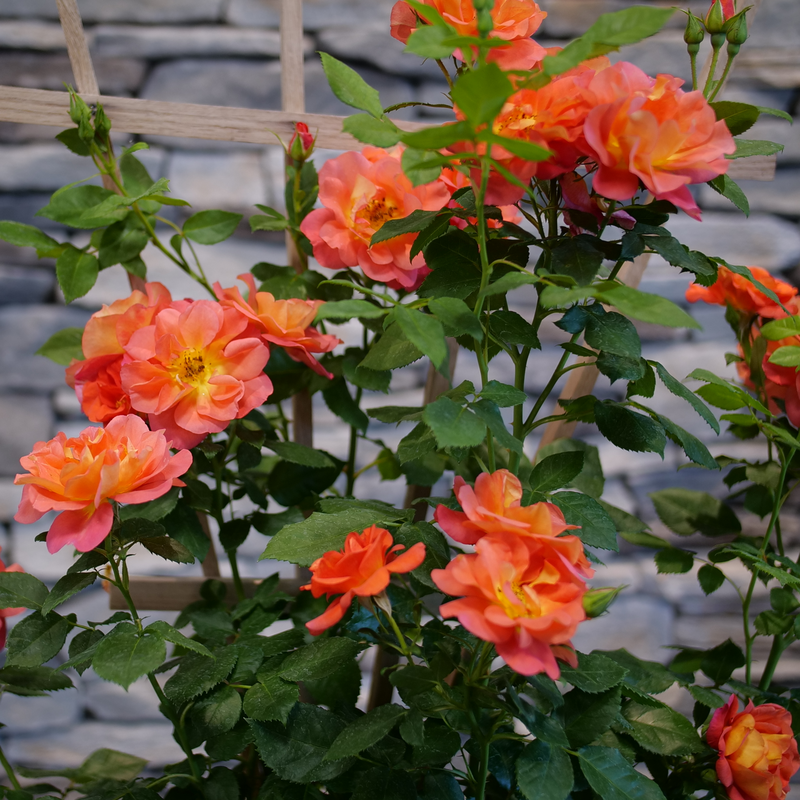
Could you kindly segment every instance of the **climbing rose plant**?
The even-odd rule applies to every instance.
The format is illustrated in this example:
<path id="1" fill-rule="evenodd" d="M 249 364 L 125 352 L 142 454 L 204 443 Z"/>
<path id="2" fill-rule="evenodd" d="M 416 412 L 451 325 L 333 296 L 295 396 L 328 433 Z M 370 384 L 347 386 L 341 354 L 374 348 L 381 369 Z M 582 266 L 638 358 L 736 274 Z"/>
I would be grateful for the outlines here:
<path id="1" fill-rule="evenodd" d="M 286 212 L 261 205 L 249 221 L 252 231 L 284 231 L 294 250 L 292 267 L 259 262 L 236 283 L 205 268 L 196 250 L 232 237 L 242 216 L 215 210 L 184 214 L 164 179 L 153 182 L 131 146 L 115 156 L 107 115 L 70 92 L 72 127 L 57 138 L 93 163 L 109 188 L 80 183 L 57 191 L 39 215 L 89 235 L 61 243 L 32 226 L 0 221 L 0 238 L 52 259 L 67 303 L 91 291 L 100 269 L 123 268 L 132 292 L 43 344 L 39 353 L 61 363 L 91 426 L 77 436 L 36 443 L 21 463 L 19 522 L 32 523 L 56 512 L 40 539 L 52 553 L 71 545 L 76 561 L 53 586 L 0 561 L 0 633 L 5 643 L 6 617 L 28 611 L 9 633 L 1 691 L 26 695 L 73 689 L 73 677 L 89 669 L 126 689 L 139 678 L 150 683 L 184 758 L 158 772 L 135 755 L 104 748 L 75 770 L 36 772 L 0 756 L 15 800 L 49 797 L 306 800 L 552 800 L 713 798 L 783 800 L 800 762 L 792 725 L 800 697 L 774 680 L 782 655 L 800 634 L 800 567 L 783 548 L 780 510 L 800 477 L 800 320 L 795 289 L 763 271 L 688 249 L 668 231 L 675 213 L 702 218 L 691 187 L 705 182 L 748 214 L 747 198 L 727 173 L 732 159 L 776 153 L 781 146 L 741 137 L 767 109 L 715 100 L 747 34 L 746 10 L 715 0 L 702 19 L 688 11 L 685 38 L 694 78 L 691 87 L 666 72 L 654 76 L 606 54 L 658 33 L 674 10 L 642 5 L 604 16 L 564 49 L 544 47 L 533 38 L 547 15 L 531 0 L 399 0 L 386 24 L 408 53 L 437 62 L 447 82 L 451 122 L 410 131 L 394 123 L 377 93 L 343 62 L 321 55 L 334 94 L 358 111 L 342 125 L 363 146 L 314 166 L 314 117 L 299 122 L 287 145 Z M 673 651 L 659 664 L 618 649 L 579 653 L 574 641 L 625 587 L 594 586 L 595 571 L 620 540 L 652 550 L 659 573 L 695 573 L 706 595 L 731 582 L 742 600 L 742 637 Z M 591 424 L 617 448 L 663 456 L 668 440 L 685 454 L 687 468 L 720 471 L 721 482 L 763 522 L 746 536 L 731 504 L 701 491 L 667 488 L 650 495 L 671 539 L 657 537 L 642 521 L 602 500 L 604 480 L 597 447 L 564 437 L 536 450 L 533 435 L 552 422 Z M 625 283 L 625 265 L 651 252 L 693 277 L 686 299 L 725 306 L 737 344 L 735 381 L 701 368 L 677 377 L 643 355 L 635 322 L 698 328 L 678 305 Z M 136 603 L 136 555 L 144 550 L 178 564 L 212 563 L 211 547 L 225 551 L 231 579 L 210 578 L 172 624 L 149 618 Z M 649 406 L 658 384 L 715 430 L 766 440 L 762 462 L 713 455 L 697 437 Z M 397 370 L 425 357 L 443 390 L 414 407 L 375 404 Z M 102 622 L 83 622 L 60 607 L 99 579 L 125 608 Z M 617 400 L 587 395 L 552 403 L 558 380 L 574 369 L 596 369 L 615 386 Z M 147 279 L 147 259 L 154 248 L 198 283 L 196 298 L 175 299 L 167 286 Z M 319 394 L 347 435 L 346 453 L 313 448 L 312 397 Z M 549 318 L 563 334 L 556 368 L 534 396 L 526 392 L 528 370 L 542 371 L 540 327 Z M 239 551 L 252 538 L 264 537 L 264 558 L 296 564 L 297 578 L 266 577 Z M 364 474 L 407 485 L 405 508 L 365 496 Z M 452 385 L 456 359 L 475 359 L 480 380 Z M 518 291 L 536 292 L 536 308 L 529 319 L 511 308 Z M 750 608 L 757 583 L 768 585 L 771 608 L 754 615 Z M 709 33 L 711 70 L 699 84 L 697 58 Z M 369 420 L 402 427 L 397 438 L 377 439 Z M 688 551 L 676 536 L 713 537 L 708 547 Z M 358 344 L 343 345 L 336 324 L 359 330 Z M 736 586 L 729 562 L 743 564 L 749 584 Z M 514 385 L 498 380 L 502 361 L 514 366 Z M 768 659 L 756 663 L 754 645 L 769 640 Z"/>

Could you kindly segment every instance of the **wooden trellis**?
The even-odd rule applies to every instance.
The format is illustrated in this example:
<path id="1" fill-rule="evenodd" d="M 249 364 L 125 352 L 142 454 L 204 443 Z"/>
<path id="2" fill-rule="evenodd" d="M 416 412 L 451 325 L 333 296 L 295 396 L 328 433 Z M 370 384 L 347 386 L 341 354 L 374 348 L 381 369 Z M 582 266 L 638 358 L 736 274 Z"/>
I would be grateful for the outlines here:
<path id="1" fill-rule="evenodd" d="M 294 122 L 305 122 L 316 135 L 318 147 L 337 150 L 360 148 L 360 143 L 341 130 L 343 117 L 306 113 L 304 101 L 304 74 L 302 0 L 281 0 L 281 69 L 282 111 L 261 110 L 126 98 L 101 95 L 76 0 L 56 0 L 77 91 L 88 104 L 101 103 L 115 130 L 121 132 L 267 145 L 275 145 L 275 133 L 288 141 L 294 130 Z M 0 121 L 36 124 L 63 128 L 70 127 L 69 96 L 66 91 L 52 91 L 0 86 Z M 198 598 L 200 586 L 207 577 L 219 577 L 219 570 L 213 544 L 203 565 L 204 577 L 131 577 L 130 591 L 137 607 L 144 609 L 179 610 Z M 774 156 L 760 156 L 732 162 L 728 173 L 732 178 L 770 181 L 774 177 L 776 161 Z M 294 439 L 312 446 L 311 403 L 307 393 L 300 393 L 294 401 Z M 591 392 L 599 373 L 592 365 L 572 372 L 560 399 L 571 399 Z M 431 366 L 423 401 L 428 404 L 449 387 Z M 647 263 L 645 255 L 625 267 L 620 277 L 631 286 L 638 286 Z M 542 444 L 573 435 L 574 423 L 552 422 L 545 430 Z M 425 487 L 409 487 L 406 504 L 429 493 Z M 111 590 L 111 608 L 126 608 L 124 600 L 117 590 Z M 299 262 L 291 239 L 287 236 L 288 261 L 297 268 Z M 281 581 L 281 590 L 296 593 L 299 579 Z M 403 130 L 414 130 L 427 126 L 419 123 L 397 122 Z M 245 578 L 245 591 L 251 595 L 260 581 Z M 453 348 L 450 361 L 452 371 L 456 362 Z M 231 585 L 231 579 L 221 579 Z"/>

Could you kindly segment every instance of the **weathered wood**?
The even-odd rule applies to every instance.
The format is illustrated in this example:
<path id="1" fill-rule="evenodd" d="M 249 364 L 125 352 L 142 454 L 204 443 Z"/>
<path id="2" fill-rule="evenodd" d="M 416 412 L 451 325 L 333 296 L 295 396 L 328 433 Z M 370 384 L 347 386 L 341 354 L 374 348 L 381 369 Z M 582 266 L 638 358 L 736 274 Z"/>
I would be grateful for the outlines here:
<path id="1" fill-rule="evenodd" d="M 281 73 L 282 107 L 283 111 L 292 113 L 305 112 L 303 28 L 303 13 L 302 0 L 282 0 L 280 21 L 281 41 Z"/>
<path id="2" fill-rule="evenodd" d="M 572 400 L 591 393 L 600 374 L 598 369 L 592 363 L 587 366 L 571 371 L 566 384 L 559 398 L 555 413 L 563 412 L 564 408 L 560 404 L 560 400 Z M 546 425 L 538 450 L 561 438 L 571 438 L 577 425 L 576 421 L 567 421 L 555 420 Z M 620 280 L 627 285 L 636 288 L 640 283 L 651 254 L 645 254 L 624 265 L 619 274 Z M 578 358 L 576 363 L 585 363 L 595 360 L 587 356 Z"/>
<path id="3" fill-rule="evenodd" d="M 89 50 L 76 0 L 56 0 L 60 20 L 65 36 L 69 58 L 72 69 L 77 91 L 82 94 L 93 95 L 99 94 L 98 83 Z"/>
<path id="4" fill-rule="evenodd" d="M 133 603 L 138 610 L 167 610 L 177 611 L 182 610 L 189 604 L 201 599 L 200 588 L 208 578 L 204 577 L 141 577 L 131 576 L 129 586 Z M 293 578 L 280 580 L 278 590 L 292 596 L 296 596 L 303 581 Z M 109 605 L 112 610 L 127 610 L 127 605 L 121 593 L 113 586 L 109 586 L 110 601 Z M 243 583 L 246 597 L 251 597 L 264 579 L 250 579 L 244 578 Z M 227 586 L 227 599 L 235 600 L 236 594 L 232 578 L 216 578 Z"/>

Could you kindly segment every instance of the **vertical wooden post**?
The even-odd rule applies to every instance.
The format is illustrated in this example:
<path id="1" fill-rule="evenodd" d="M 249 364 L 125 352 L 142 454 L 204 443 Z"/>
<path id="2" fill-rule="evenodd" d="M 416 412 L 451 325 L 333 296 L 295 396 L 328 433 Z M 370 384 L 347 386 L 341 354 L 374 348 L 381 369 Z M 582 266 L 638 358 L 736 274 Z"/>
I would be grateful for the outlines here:
<path id="1" fill-rule="evenodd" d="M 60 19 L 66 40 L 67 48 L 77 90 L 80 94 L 99 95 L 99 89 L 95 71 L 91 58 L 76 0 L 56 0 Z"/>

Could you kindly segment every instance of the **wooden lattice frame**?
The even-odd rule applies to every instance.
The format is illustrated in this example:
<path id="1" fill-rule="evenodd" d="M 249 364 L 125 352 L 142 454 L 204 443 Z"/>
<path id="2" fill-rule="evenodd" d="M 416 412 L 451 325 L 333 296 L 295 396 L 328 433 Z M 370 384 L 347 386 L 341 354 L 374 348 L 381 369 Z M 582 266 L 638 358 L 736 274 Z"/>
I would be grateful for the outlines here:
<path id="1" fill-rule="evenodd" d="M 76 0 L 56 0 L 77 91 L 88 104 L 101 103 L 115 130 L 132 133 L 267 145 L 275 145 L 275 134 L 288 141 L 298 120 L 307 123 L 316 134 L 318 147 L 336 150 L 358 148 L 360 143 L 341 130 L 343 117 L 305 113 L 302 0 L 281 0 L 280 22 L 282 111 L 260 110 L 115 97 L 101 95 Z M 68 92 L 0 86 L 0 121 L 36 124 L 63 128 L 71 126 Z M 198 598 L 201 584 L 209 577 L 220 577 L 214 545 L 203 565 L 204 577 L 131 577 L 130 590 L 136 606 L 143 609 L 179 610 Z M 776 166 L 775 156 L 760 156 L 732 162 L 728 173 L 732 178 L 772 181 Z M 311 447 L 313 438 L 310 395 L 303 391 L 293 399 L 294 439 Z M 572 399 L 591 392 L 600 373 L 591 365 L 572 372 L 559 399 Z M 546 426 L 541 445 L 572 436 L 576 423 L 555 421 Z M 630 286 L 638 286 L 648 262 L 646 255 L 625 266 L 619 277 Z M 431 367 L 423 398 L 426 405 L 448 388 L 448 383 Z M 409 487 L 405 505 L 430 493 L 425 487 Z M 127 608 L 121 594 L 112 588 L 110 602 L 111 608 Z M 281 580 L 281 590 L 296 594 L 300 579 Z M 297 268 L 300 264 L 291 239 L 287 236 L 288 261 Z M 398 121 L 398 126 L 408 131 L 423 128 L 425 124 Z M 245 592 L 252 595 L 260 580 L 245 578 Z M 451 380 L 456 349 L 451 347 Z M 232 594 L 232 579 L 220 579 L 227 583 Z"/>

